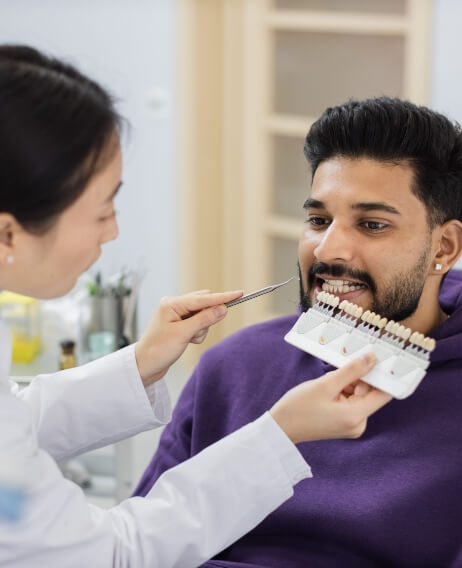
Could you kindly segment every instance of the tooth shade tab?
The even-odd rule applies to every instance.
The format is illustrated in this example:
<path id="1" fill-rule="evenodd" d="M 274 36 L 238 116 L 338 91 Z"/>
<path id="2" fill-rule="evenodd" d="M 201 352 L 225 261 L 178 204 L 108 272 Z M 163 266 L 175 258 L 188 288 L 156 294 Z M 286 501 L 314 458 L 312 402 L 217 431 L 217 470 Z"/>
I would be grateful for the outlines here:
<path id="1" fill-rule="evenodd" d="M 381 318 L 377 326 L 378 327 L 381 329 L 383 329 L 386 325 L 388 320 L 386 319 L 388 318 Z"/>
<path id="2" fill-rule="evenodd" d="M 368 321 L 368 317 L 371 312 L 368 310 L 367 310 L 362 314 L 361 319 L 366 322 Z"/>
<path id="3" fill-rule="evenodd" d="M 355 317 L 360 318 L 363 312 L 363 308 L 359 306 L 356 306 L 355 311 Z"/>
<path id="4" fill-rule="evenodd" d="M 376 314 L 373 318 L 372 320 L 372 324 L 377 327 L 381 319 L 380 315 Z"/>
<path id="5" fill-rule="evenodd" d="M 399 337 L 404 338 L 404 333 L 406 329 L 404 325 L 399 325 L 399 326 L 396 333 Z"/>
<path id="6" fill-rule="evenodd" d="M 393 320 L 389 320 L 385 327 L 385 330 L 391 333 L 393 333 L 392 329 L 395 323 Z"/>
<path id="7" fill-rule="evenodd" d="M 342 301 L 339 305 L 339 309 L 341 309 L 345 311 L 347 310 L 345 309 L 348 303 L 346 300 L 342 300 Z"/>
<path id="8" fill-rule="evenodd" d="M 405 328 L 405 329 L 402 336 L 404 338 L 402 339 L 408 340 L 412 332 L 413 331 L 409 328 Z"/>
<path id="9" fill-rule="evenodd" d="M 430 352 L 431 352 L 435 349 L 436 345 L 436 343 L 435 339 L 428 337 L 427 336 L 424 340 L 423 345 L 424 349 L 425 349 Z"/>

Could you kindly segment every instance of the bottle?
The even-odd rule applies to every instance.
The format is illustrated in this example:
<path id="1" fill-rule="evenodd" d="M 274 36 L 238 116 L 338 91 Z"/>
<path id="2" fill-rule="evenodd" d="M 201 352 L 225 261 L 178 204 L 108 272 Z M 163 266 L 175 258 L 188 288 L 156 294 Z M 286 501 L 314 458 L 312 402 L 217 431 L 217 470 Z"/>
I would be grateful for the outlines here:
<path id="1" fill-rule="evenodd" d="M 64 340 L 60 342 L 61 352 L 59 363 L 59 366 L 61 370 L 72 368 L 76 366 L 76 359 L 74 351 L 75 347 L 75 342 L 72 340 Z"/>

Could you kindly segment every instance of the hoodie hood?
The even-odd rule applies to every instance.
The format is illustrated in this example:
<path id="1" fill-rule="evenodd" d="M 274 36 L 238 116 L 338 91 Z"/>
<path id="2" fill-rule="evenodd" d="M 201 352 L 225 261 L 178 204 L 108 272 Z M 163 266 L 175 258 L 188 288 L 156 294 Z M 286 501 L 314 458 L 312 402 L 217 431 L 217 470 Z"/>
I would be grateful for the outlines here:
<path id="1" fill-rule="evenodd" d="M 447 320 L 433 330 L 429 335 L 437 340 L 435 351 L 432 354 L 431 359 L 432 363 L 442 362 L 446 362 L 450 360 L 462 360 L 462 271 L 456 270 L 452 270 L 447 275 L 440 290 L 440 304 L 443 309 L 449 316 Z"/>

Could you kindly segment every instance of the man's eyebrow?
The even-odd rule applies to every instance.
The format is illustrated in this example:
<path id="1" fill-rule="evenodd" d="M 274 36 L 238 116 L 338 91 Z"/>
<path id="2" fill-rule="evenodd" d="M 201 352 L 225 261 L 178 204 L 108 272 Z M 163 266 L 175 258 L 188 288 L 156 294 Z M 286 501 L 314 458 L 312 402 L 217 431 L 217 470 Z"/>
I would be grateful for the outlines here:
<path id="1" fill-rule="evenodd" d="M 381 202 L 362 202 L 351 205 L 351 209 L 356 210 L 367 212 L 372 211 L 382 211 L 387 212 L 391 214 L 400 215 L 400 212 L 394 207 L 385 203 Z M 326 209 L 325 203 L 319 200 L 311 198 L 308 198 L 304 204 L 304 209 L 312 208 L 313 209 Z"/>
<path id="2" fill-rule="evenodd" d="M 121 180 L 117 185 L 113 191 L 105 201 L 104 203 L 107 203 L 113 200 L 117 194 L 123 184 L 123 183 Z"/>
<path id="3" fill-rule="evenodd" d="M 308 198 L 305 202 L 303 208 L 304 206 L 304 209 L 312 208 L 319 209 L 325 209 L 325 204 L 321 201 L 312 198 Z"/>
<path id="4" fill-rule="evenodd" d="M 353 205 L 350 207 L 354 210 L 365 211 L 365 212 L 378 210 L 393 214 L 400 215 L 401 213 L 394 207 L 385 203 L 381 202 L 361 202 Z"/>

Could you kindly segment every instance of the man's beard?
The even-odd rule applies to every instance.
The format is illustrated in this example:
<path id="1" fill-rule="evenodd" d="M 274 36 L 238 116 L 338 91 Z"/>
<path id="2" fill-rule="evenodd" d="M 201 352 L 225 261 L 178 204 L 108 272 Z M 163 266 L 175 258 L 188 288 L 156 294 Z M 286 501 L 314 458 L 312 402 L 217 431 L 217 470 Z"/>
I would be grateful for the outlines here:
<path id="1" fill-rule="evenodd" d="M 347 267 L 340 264 L 329 265 L 321 262 L 313 264 L 308 273 L 308 283 L 309 293 L 304 292 L 300 268 L 299 264 L 301 306 L 304 312 L 311 307 L 311 296 L 317 276 L 325 274 L 339 278 L 343 276 L 352 278 L 363 283 L 367 284 L 373 299 L 372 304 L 368 309 L 383 317 L 398 322 L 408 318 L 416 312 L 425 283 L 426 271 L 430 254 L 430 244 L 428 241 L 425 248 L 414 266 L 406 272 L 393 277 L 392 284 L 382 291 L 368 273 Z"/>

